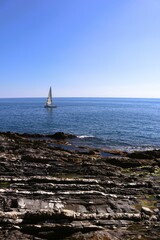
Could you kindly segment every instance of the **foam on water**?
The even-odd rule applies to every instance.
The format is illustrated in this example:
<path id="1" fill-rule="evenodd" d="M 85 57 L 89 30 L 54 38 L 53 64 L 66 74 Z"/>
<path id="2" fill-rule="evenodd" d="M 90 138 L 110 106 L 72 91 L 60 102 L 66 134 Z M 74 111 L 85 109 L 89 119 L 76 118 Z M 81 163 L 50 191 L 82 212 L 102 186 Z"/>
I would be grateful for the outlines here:
<path id="1" fill-rule="evenodd" d="M 87 138 L 94 138 L 94 136 L 90 135 L 81 135 L 79 136 L 76 137 L 82 139 Z"/>

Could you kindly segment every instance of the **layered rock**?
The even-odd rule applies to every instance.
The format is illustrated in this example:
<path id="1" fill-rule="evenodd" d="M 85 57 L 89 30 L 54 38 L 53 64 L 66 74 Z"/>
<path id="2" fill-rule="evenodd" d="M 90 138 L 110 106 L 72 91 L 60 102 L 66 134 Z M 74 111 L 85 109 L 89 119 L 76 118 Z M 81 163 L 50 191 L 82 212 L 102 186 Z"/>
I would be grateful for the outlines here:
<path id="1" fill-rule="evenodd" d="M 38 135 L 7 133 L 0 133 L 0 239 L 91 239 L 127 239 L 144 239 L 148 240 L 159 239 L 160 225 L 160 160 L 160 151 L 127 153 L 110 151 L 110 154 L 103 154 L 100 150 L 87 148 L 69 147 L 69 139 L 75 136 L 59 133 L 55 135 Z"/>

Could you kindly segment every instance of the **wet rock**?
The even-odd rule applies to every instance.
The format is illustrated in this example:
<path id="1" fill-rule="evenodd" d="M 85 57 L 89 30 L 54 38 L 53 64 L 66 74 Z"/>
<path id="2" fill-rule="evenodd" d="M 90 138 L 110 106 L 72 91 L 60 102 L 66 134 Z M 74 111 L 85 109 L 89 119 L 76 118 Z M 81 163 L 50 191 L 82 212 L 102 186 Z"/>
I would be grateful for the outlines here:
<path id="1" fill-rule="evenodd" d="M 160 150 L 153 150 L 151 151 L 136 151 L 132 153 L 128 153 L 127 156 L 131 158 L 144 159 L 152 159 L 159 158 L 160 156 Z"/>
<path id="2" fill-rule="evenodd" d="M 56 133 L 52 135 L 48 135 L 48 136 L 58 140 L 63 140 L 69 138 L 76 138 L 76 135 L 71 134 L 67 134 L 63 132 L 56 132 Z"/>

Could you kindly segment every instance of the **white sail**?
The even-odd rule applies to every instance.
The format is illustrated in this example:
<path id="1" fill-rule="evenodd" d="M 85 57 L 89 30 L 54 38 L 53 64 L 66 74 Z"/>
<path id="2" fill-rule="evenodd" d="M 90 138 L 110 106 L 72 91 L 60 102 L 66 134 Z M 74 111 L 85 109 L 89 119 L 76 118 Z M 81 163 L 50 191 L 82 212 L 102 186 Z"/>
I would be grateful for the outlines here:
<path id="1" fill-rule="evenodd" d="M 54 108 L 57 106 L 53 105 L 52 95 L 52 91 L 51 87 L 50 87 L 47 99 L 46 103 L 44 107 L 47 108 Z"/>
<path id="2" fill-rule="evenodd" d="M 50 87 L 47 100 L 46 105 L 50 106 L 51 104 L 52 106 L 52 92 L 51 87 Z"/>

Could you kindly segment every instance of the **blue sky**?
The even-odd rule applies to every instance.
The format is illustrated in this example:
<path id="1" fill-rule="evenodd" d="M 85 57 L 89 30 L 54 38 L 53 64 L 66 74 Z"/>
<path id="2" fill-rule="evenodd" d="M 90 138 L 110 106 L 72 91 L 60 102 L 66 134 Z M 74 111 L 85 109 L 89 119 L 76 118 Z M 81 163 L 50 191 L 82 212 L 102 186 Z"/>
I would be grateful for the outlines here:
<path id="1" fill-rule="evenodd" d="M 0 0 L 0 97 L 45 97 L 48 93 L 49 86 L 53 87 L 54 96 L 59 97 L 151 97 L 160 98 L 160 0 Z"/>

